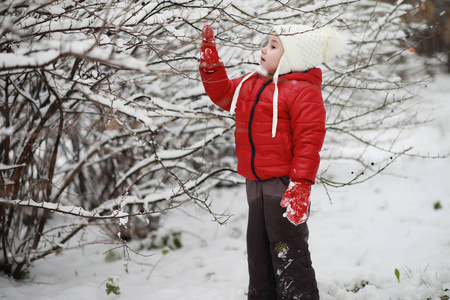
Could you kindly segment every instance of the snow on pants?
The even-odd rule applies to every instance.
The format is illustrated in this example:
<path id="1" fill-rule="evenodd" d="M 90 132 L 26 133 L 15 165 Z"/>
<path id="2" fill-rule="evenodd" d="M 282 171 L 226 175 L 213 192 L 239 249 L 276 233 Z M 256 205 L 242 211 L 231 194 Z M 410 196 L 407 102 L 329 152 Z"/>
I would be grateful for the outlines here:
<path id="1" fill-rule="evenodd" d="M 248 300 L 274 300 L 319 299 L 317 285 L 308 247 L 309 230 L 306 223 L 296 226 L 283 216 L 285 209 L 279 205 L 289 183 L 289 177 L 280 177 L 257 182 L 246 179 L 246 188 L 249 207 L 249 213 L 247 235 L 247 245 L 249 274 L 250 278 Z"/>

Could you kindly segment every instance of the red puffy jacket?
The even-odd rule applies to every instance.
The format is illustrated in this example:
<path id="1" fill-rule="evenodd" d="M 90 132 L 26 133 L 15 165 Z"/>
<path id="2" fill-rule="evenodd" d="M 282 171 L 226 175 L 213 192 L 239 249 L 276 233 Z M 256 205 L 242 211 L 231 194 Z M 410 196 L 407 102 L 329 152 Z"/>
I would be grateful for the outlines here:
<path id="1" fill-rule="evenodd" d="M 278 80 L 279 97 L 278 102 L 278 123 L 276 136 L 272 139 L 273 100 L 274 90 L 274 83 L 266 77 L 256 73 L 244 82 L 240 91 L 235 113 L 236 125 L 235 133 L 236 151 L 238 162 L 238 173 L 247 178 L 254 181 L 264 180 L 273 177 L 289 176 L 293 180 L 307 179 L 314 184 L 320 161 L 319 151 L 322 147 L 325 135 L 325 111 L 321 93 L 322 73 L 320 69 L 314 68 L 305 73 L 297 72 L 281 75 Z M 200 69 L 201 78 L 206 92 L 213 102 L 224 110 L 230 110 L 231 103 L 234 92 L 242 78 L 230 80 L 227 75 L 224 67 L 213 73 L 205 73 Z"/>

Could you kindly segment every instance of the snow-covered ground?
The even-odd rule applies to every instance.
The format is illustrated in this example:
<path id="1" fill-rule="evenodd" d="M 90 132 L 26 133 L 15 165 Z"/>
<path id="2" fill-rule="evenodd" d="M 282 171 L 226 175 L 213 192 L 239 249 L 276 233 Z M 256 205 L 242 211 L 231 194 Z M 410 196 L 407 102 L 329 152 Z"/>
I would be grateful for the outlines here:
<path id="1" fill-rule="evenodd" d="M 312 192 L 313 209 L 309 220 L 310 234 L 310 247 L 322 299 L 384 299 L 441 300 L 450 298 L 450 201 L 450 182 L 448 178 L 450 159 L 425 159 L 402 157 L 383 174 L 362 184 L 334 191 L 330 202 L 323 189 L 316 187 Z M 0 276 L 0 299 L 60 299 L 69 300 L 90 299 L 215 300 L 246 299 L 247 275 L 245 240 L 247 207 L 244 186 L 231 189 L 217 189 L 211 194 L 216 212 L 226 212 L 232 215 L 226 226 L 219 226 L 207 213 L 192 205 L 186 205 L 167 214 L 158 232 L 162 235 L 173 232 L 181 232 L 182 248 L 165 253 L 161 250 L 139 251 L 152 256 L 145 257 L 130 253 L 131 261 L 125 261 L 123 251 L 114 250 L 115 257 L 103 253 L 114 246 L 108 245 L 92 245 L 67 251 L 36 262 L 26 280 L 17 282 L 5 276 Z M 409 131 L 407 141 L 422 153 L 441 154 L 450 153 L 450 85 L 450 75 L 441 75 L 423 91 L 425 99 L 420 108 L 424 115 L 430 114 L 436 121 Z M 107 294 L 105 290 L 109 278 L 113 278 L 115 285 L 120 287 L 121 295 Z M 131 243 L 137 249 L 140 243 L 148 245 L 149 240 Z M 98 233 L 98 227 L 89 228 L 92 234 Z M 440 203 L 441 209 L 435 209 L 435 203 Z M 395 273 L 396 268 L 399 273 L 399 281 Z"/>

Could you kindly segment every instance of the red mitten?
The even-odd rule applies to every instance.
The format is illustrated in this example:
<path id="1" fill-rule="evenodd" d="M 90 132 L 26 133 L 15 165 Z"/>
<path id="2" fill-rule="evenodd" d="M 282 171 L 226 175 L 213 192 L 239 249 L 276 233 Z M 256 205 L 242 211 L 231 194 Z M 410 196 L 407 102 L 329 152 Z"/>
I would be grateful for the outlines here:
<path id="1" fill-rule="evenodd" d="M 310 201 L 309 199 L 310 195 L 310 187 L 311 183 L 305 179 L 300 181 L 291 181 L 281 201 L 280 205 L 286 208 L 286 212 L 284 215 L 289 221 L 295 225 L 298 225 L 305 222 L 307 220 Z"/>
<path id="2" fill-rule="evenodd" d="M 214 33 L 212 28 L 208 24 L 204 24 L 202 31 L 202 42 L 200 54 L 200 67 L 204 72 L 211 73 L 217 71 L 223 64 L 223 63 L 218 54 L 214 38 Z"/>

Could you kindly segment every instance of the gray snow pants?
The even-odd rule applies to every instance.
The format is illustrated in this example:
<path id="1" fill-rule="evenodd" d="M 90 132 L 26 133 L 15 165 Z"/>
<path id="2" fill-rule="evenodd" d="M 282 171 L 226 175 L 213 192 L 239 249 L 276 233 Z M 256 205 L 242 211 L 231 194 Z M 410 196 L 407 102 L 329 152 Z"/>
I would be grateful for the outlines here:
<path id="1" fill-rule="evenodd" d="M 279 205 L 289 183 L 289 177 L 280 177 L 257 182 L 246 179 L 246 188 L 249 207 L 249 213 L 247 233 L 247 246 L 249 274 L 250 278 L 248 300 L 272 300 L 319 299 L 319 294 L 308 247 L 309 230 L 306 223 L 296 226 L 283 216 L 285 209 Z"/>

